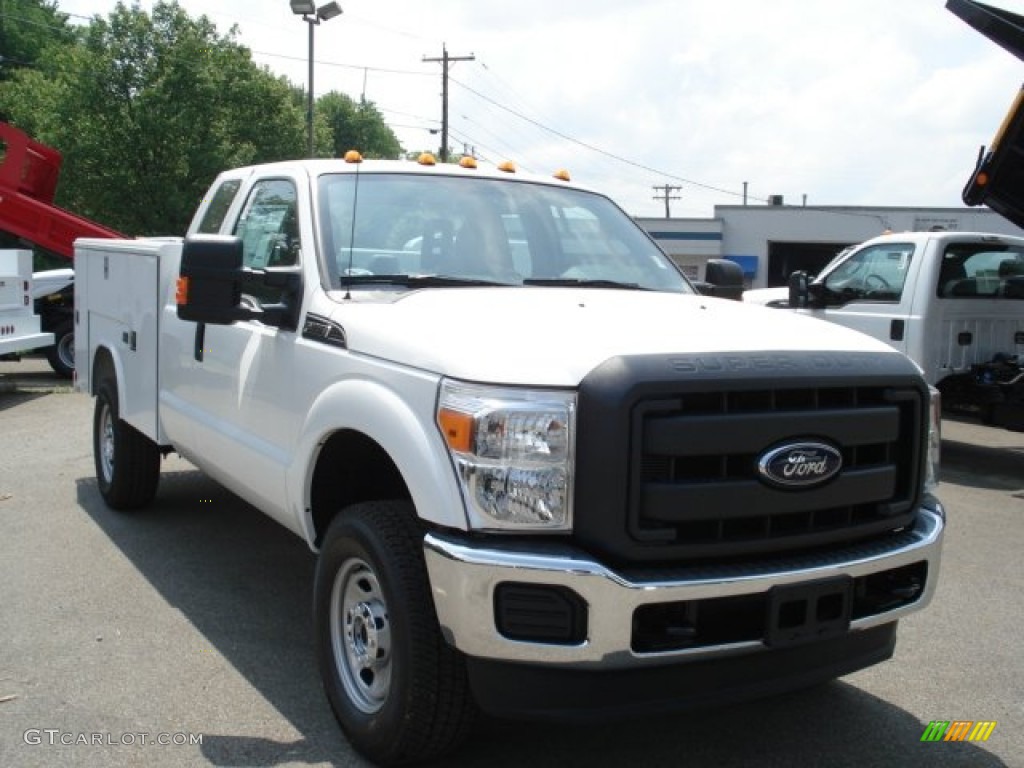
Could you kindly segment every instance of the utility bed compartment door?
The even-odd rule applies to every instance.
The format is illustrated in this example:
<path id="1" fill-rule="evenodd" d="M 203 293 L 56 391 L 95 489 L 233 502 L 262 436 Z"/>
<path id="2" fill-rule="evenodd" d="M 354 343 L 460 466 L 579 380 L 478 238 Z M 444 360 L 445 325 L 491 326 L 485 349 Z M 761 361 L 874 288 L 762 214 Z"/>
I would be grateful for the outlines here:
<path id="1" fill-rule="evenodd" d="M 0 250 L 0 355 L 23 352 L 54 344 L 53 334 L 41 332 L 40 319 L 35 313 L 32 298 L 32 252 L 25 250 Z"/>
<path id="2" fill-rule="evenodd" d="M 167 249 L 175 246 L 165 241 L 78 240 L 76 244 L 76 363 L 79 368 L 79 388 L 94 392 L 99 382 L 94 380 L 92 367 L 98 349 L 107 348 L 114 359 L 118 377 L 120 417 L 157 443 L 162 443 L 157 407 L 159 382 L 158 353 L 160 294 L 160 262 Z"/>

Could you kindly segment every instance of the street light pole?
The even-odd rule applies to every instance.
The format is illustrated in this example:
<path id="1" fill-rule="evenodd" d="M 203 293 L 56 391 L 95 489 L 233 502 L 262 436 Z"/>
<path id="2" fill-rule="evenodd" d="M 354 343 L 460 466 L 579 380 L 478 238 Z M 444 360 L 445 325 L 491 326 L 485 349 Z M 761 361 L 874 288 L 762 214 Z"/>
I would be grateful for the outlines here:
<path id="1" fill-rule="evenodd" d="M 314 28 L 319 22 L 319 18 L 302 17 L 308 24 L 308 87 L 307 100 L 306 123 L 308 143 L 308 155 L 311 159 L 315 156 L 313 112 L 314 114 Z"/>
<path id="2" fill-rule="evenodd" d="M 314 124 L 314 27 L 323 21 L 327 21 L 342 14 L 342 10 L 337 2 L 330 2 L 318 7 L 313 0 L 290 0 L 290 6 L 293 13 L 300 16 L 309 25 L 308 36 L 308 85 L 306 119 L 306 123 L 308 143 L 308 153 L 310 158 L 315 157 Z"/>

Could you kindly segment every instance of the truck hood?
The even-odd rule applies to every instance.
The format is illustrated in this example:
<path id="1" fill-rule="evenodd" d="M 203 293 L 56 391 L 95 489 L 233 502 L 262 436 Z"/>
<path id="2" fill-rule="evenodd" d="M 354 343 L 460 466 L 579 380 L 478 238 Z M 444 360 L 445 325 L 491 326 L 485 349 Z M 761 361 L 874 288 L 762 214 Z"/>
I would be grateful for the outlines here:
<path id="1" fill-rule="evenodd" d="M 774 287 L 770 288 L 745 290 L 742 295 L 742 301 L 752 304 L 764 306 L 771 306 L 775 307 L 788 305 L 789 293 L 788 287 Z"/>
<path id="2" fill-rule="evenodd" d="M 576 386 L 591 370 L 612 357 L 633 355 L 800 351 L 896 353 L 892 348 L 867 336 L 822 321 L 739 302 L 694 295 L 595 289 L 515 287 L 435 289 L 413 291 L 390 303 L 346 303 L 336 309 L 332 319 L 344 328 L 350 350 L 462 379 L 495 383 L 565 387 Z"/>

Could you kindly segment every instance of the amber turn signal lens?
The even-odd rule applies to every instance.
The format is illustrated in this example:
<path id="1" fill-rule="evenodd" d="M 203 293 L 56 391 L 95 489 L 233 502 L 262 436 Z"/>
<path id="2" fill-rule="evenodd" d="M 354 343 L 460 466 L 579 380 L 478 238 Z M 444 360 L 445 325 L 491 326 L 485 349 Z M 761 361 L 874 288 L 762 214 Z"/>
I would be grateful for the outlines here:
<path id="1" fill-rule="evenodd" d="M 188 304 L 189 288 L 189 278 L 186 276 L 180 276 L 176 282 L 176 287 L 175 300 L 177 305 L 183 306 Z"/>

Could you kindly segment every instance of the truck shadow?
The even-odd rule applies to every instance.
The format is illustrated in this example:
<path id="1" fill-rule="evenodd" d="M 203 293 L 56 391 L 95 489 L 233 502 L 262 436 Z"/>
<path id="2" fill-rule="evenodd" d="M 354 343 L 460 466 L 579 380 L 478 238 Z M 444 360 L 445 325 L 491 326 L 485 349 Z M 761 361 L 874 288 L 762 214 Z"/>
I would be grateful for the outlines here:
<path id="1" fill-rule="evenodd" d="M 963 486 L 993 490 L 1018 491 L 1024 490 L 1024 439 L 1020 447 L 992 447 L 943 439 L 941 449 L 941 462 L 940 479 Z"/>
<path id="2" fill-rule="evenodd" d="M 0 388 L 0 412 L 11 409 L 28 402 L 46 396 L 47 393 L 41 392 L 32 393 L 13 391 L 6 391 Z M 1 380 L 0 384 L 4 384 Z"/>
<path id="3" fill-rule="evenodd" d="M 198 471 L 164 472 L 156 502 L 146 511 L 125 516 L 106 508 L 92 478 L 77 480 L 77 503 L 165 600 L 181 612 L 207 640 L 303 737 L 289 742 L 227 734 L 204 733 L 202 754 L 211 766 L 306 764 L 369 765 L 354 754 L 336 725 L 322 691 L 314 655 L 310 610 L 315 559 L 304 543 Z M 906 711 L 848 683 L 834 682 L 795 694 L 682 715 L 594 725 L 522 724 L 484 718 L 463 750 L 437 766 L 541 767 L 634 765 L 655 766 L 786 766 L 807 764 L 995 767 L 1005 763 L 978 746 L 966 743 L 921 744 L 925 724 Z"/>

